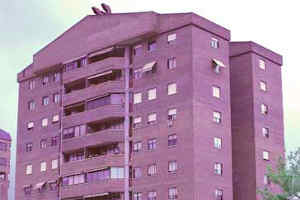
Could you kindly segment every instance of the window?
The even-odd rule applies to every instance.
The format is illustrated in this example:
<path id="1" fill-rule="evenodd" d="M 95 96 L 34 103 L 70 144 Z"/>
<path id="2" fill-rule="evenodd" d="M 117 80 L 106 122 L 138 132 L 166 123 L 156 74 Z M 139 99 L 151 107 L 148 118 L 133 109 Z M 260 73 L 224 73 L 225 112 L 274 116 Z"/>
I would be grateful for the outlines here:
<path id="1" fill-rule="evenodd" d="M 51 146 L 54 147 L 52 146 L 57 146 L 58 136 L 54 136 L 56 137 L 52 137 L 51 140 Z"/>
<path id="2" fill-rule="evenodd" d="M 169 188 L 168 191 L 168 199 L 170 200 L 174 200 L 178 198 L 178 191 L 176 187 L 171 187 L 173 188 Z"/>
<path id="3" fill-rule="evenodd" d="M 262 129 L 262 133 L 264 137 L 269 138 L 269 129 L 264 127 Z"/>
<path id="4" fill-rule="evenodd" d="M 29 83 L 29 89 L 32 90 L 35 88 L 35 80 L 30 80 Z"/>
<path id="5" fill-rule="evenodd" d="M 157 172 L 157 165 L 155 164 L 153 164 L 149 166 L 147 172 L 148 172 L 148 176 L 152 176 L 156 174 Z"/>
<path id="6" fill-rule="evenodd" d="M 59 93 L 55 93 L 53 96 L 53 99 L 54 103 L 58 104 L 60 101 L 60 94 Z"/>
<path id="7" fill-rule="evenodd" d="M 215 199 L 218 200 L 223 200 L 223 190 L 219 189 L 216 189 L 215 192 Z"/>
<path id="8" fill-rule="evenodd" d="M 270 185 L 271 183 L 270 177 L 268 175 L 264 175 L 264 185 Z"/>
<path id="9" fill-rule="evenodd" d="M 78 137 L 82 136 L 86 134 L 86 126 L 84 125 L 78 125 L 78 126 L 67 128 L 63 130 L 63 139 L 69 139 L 74 137 Z"/>
<path id="10" fill-rule="evenodd" d="M 7 180 L 6 179 L 6 174 L 4 172 L 0 172 L 0 182 L 3 181 Z"/>
<path id="11" fill-rule="evenodd" d="M 136 55 L 141 55 L 143 52 L 143 46 L 141 45 L 137 45 L 133 47 L 133 53 L 136 57 Z"/>
<path id="12" fill-rule="evenodd" d="M 79 67 L 82 67 L 88 64 L 88 58 L 87 57 L 83 57 L 85 58 L 81 58 L 79 61 L 80 65 Z"/>
<path id="13" fill-rule="evenodd" d="M 142 102 L 142 93 L 135 93 L 134 95 L 134 99 L 133 100 L 134 104 L 137 104 Z"/>
<path id="14" fill-rule="evenodd" d="M 42 79 L 42 85 L 45 86 L 49 83 L 49 77 L 48 76 L 44 76 Z"/>
<path id="15" fill-rule="evenodd" d="M 133 178 L 140 178 L 142 175 L 142 169 L 138 167 L 135 167 L 133 171 Z"/>
<path id="16" fill-rule="evenodd" d="M 260 89 L 263 91 L 267 91 L 267 87 L 266 82 L 262 81 L 260 81 Z"/>
<path id="17" fill-rule="evenodd" d="M 43 161 L 44 162 L 41 162 L 40 166 L 40 170 L 41 172 L 45 172 L 47 168 L 47 163 Z"/>
<path id="18" fill-rule="evenodd" d="M 177 162 L 178 161 L 170 161 L 168 164 L 168 172 L 176 172 L 178 167 Z"/>
<path id="19" fill-rule="evenodd" d="M 267 151 L 263 151 L 263 159 L 268 161 L 269 159 L 269 152 Z"/>
<path id="20" fill-rule="evenodd" d="M 30 195 L 32 190 L 32 186 L 30 185 L 26 186 L 24 186 L 24 191 L 25 195 Z"/>
<path id="21" fill-rule="evenodd" d="M 55 72 L 57 73 L 54 73 L 53 81 L 55 82 L 59 82 L 61 79 L 61 74 L 59 72 Z"/>
<path id="22" fill-rule="evenodd" d="M 8 152 L 7 151 L 9 147 L 9 145 L 5 143 L 0 141 L 0 151 L 4 152 Z"/>
<path id="23" fill-rule="evenodd" d="M 29 122 L 27 125 L 27 129 L 30 130 L 32 130 L 34 127 L 34 122 Z"/>
<path id="24" fill-rule="evenodd" d="M 168 112 L 168 120 L 173 121 L 176 119 L 177 111 L 177 109 L 175 108 L 171 108 L 173 109 L 169 109 Z"/>
<path id="25" fill-rule="evenodd" d="M 32 165 L 30 164 L 31 165 L 27 165 L 26 168 L 26 175 L 31 175 L 32 173 Z"/>
<path id="26" fill-rule="evenodd" d="M 173 34 L 168 35 L 168 43 L 170 44 L 175 43 L 176 39 L 176 34 L 175 33 Z"/>
<path id="27" fill-rule="evenodd" d="M 140 152 L 142 149 L 142 142 L 138 142 L 134 143 L 133 147 L 133 151 L 136 152 Z"/>
<path id="28" fill-rule="evenodd" d="M 66 177 L 63 178 L 62 185 L 64 186 L 71 185 L 75 185 L 80 184 L 85 182 L 85 174 L 77 174 L 79 175 L 74 175 Z"/>
<path id="29" fill-rule="evenodd" d="M 156 88 L 152 88 L 154 89 L 149 89 L 148 92 L 148 100 L 152 100 L 156 99 L 157 95 L 156 92 Z"/>
<path id="30" fill-rule="evenodd" d="M 140 192 L 135 192 L 133 198 L 134 196 L 134 200 L 142 200 L 142 193 Z"/>
<path id="31" fill-rule="evenodd" d="M 214 86 L 212 87 L 213 97 L 220 98 L 220 87 Z"/>
<path id="32" fill-rule="evenodd" d="M 168 144 L 169 148 L 171 146 L 176 146 L 177 142 L 177 135 L 175 134 L 171 135 L 169 135 L 168 138 Z"/>
<path id="33" fill-rule="evenodd" d="M 27 143 L 26 146 L 26 152 L 31 152 L 33 148 L 33 144 L 31 143 Z"/>
<path id="34" fill-rule="evenodd" d="M 152 113 L 148 115 L 148 122 L 146 123 L 150 124 L 154 124 L 156 122 L 157 118 L 157 117 L 156 113 Z"/>
<path id="35" fill-rule="evenodd" d="M 215 112 L 217 111 L 213 112 L 213 121 L 217 123 L 221 123 L 221 113 L 219 112 Z"/>
<path id="36" fill-rule="evenodd" d="M 50 181 L 48 182 L 50 187 L 50 191 L 55 191 L 59 188 L 58 187 L 57 181 Z"/>
<path id="37" fill-rule="evenodd" d="M 152 191 L 148 193 L 148 200 L 156 200 L 157 199 L 157 195 L 156 191 Z"/>
<path id="38" fill-rule="evenodd" d="M 214 38 L 211 38 L 211 42 L 210 43 L 212 48 L 219 48 L 219 43 L 218 39 Z"/>
<path id="39" fill-rule="evenodd" d="M 135 117 L 133 121 L 133 128 L 136 128 L 140 126 L 142 121 L 142 117 L 138 116 L 140 117 Z"/>
<path id="40" fill-rule="evenodd" d="M 36 108 L 35 103 L 33 100 L 28 102 L 28 107 L 29 111 L 31 111 L 35 110 L 35 106 Z"/>
<path id="41" fill-rule="evenodd" d="M 48 120 L 49 119 L 45 118 L 43 119 L 42 120 L 42 127 L 47 127 L 48 125 Z"/>
<path id="42" fill-rule="evenodd" d="M 264 104 L 261 104 L 261 114 L 268 114 L 268 106 Z"/>
<path id="43" fill-rule="evenodd" d="M 157 141 L 156 139 L 152 139 L 148 140 L 148 150 L 152 150 L 156 149 L 156 145 Z"/>
<path id="44" fill-rule="evenodd" d="M 260 59 L 259 62 L 259 68 L 265 71 L 266 70 L 265 61 Z"/>
<path id="45" fill-rule="evenodd" d="M 215 137 L 214 140 L 214 147 L 217 149 L 221 149 L 222 147 L 222 139 L 220 138 Z"/>
<path id="46" fill-rule="evenodd" d="M 168 66 L 168 69 L 172 69 L 176 68 L 176 57 L 172 57 L 168 59 L 168 64 L 167 62 Z"/>
<path id="47" fill-rule="evenodd" d="M 42 139 L 40 142 L 40 148 L 43 149 L 47 147 L 47 140 L 46 139 Z"/>
<path id="48" fill-rule="evenodd" d="M 154 51 L 155 51 L 157 47 L 156 41 L 151 41 L 149 42 L 148 43 L 148 51 L 151 51 L 149 52 Z"/>
<path id="49" fill-rule="evenodd" d="M 111 179 L 120 179 L 124 178 L 124 168 L 118 167 L 111 167 Z"/>
<path id="50" fill-rule="evenodd" d="M 59 115 L 57 114 L 55 115 L 54 115 L 52 119 L 52 123 L 55 123 L 59 121 Z"/>
<path id="51" fill-rule="evenodd" d="M 177 93 L 177 87 L 176 83 L 170 83 L 172 84 L 168 84 L 168 95 L 172 95 Z"/>
<path id="52" fill-rule="evenodd" d="M 214 173 L 218 175 L 222 175 L 223 169 L 223 165 L 220 163 L 215 163 L 214 166 Z"/>
<path id="53" fill-rule="evenodd" d="M 7 166 L 8 163 L 6 158 L 0 157 L 0 166 Z"/>
<path id="54" fill-rule="evenodd" d="M 57 169 L 58 167 L 58 161 L 56 158 L 54 161 L 53 159 L 51 163 L 52 169 Z"/>
<path id="55" fill-rule="evenodd" d="M 45 106 L 49 104 L 49 98 L 50 97 L 46 96 L 42 98 L 42 105 L 44 105 Z"/>

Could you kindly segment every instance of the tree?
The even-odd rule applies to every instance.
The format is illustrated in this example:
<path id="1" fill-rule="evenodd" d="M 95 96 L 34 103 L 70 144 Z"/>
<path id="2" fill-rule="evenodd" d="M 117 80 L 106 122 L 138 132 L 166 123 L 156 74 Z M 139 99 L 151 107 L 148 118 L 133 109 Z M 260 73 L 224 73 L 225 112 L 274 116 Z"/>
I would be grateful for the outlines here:
<path id="1" fill-rule="evenodd" d="M 275 185 L 279 186 L 282 190 L 280 194 L 275 194 L 267 187 L 266 187 L 262 190 L 258 190 L 258 192 L 263 198 L 263 200 L 300 200 L 300 147 L 297 151 L 293 152 L 290 153 L 287 158 L 286 163 L 281 157 L 279 160 L 276 169 L 274 170 L 269 166 L 268 165 L 267 171 L 267 175 L 271 182 Z"/>

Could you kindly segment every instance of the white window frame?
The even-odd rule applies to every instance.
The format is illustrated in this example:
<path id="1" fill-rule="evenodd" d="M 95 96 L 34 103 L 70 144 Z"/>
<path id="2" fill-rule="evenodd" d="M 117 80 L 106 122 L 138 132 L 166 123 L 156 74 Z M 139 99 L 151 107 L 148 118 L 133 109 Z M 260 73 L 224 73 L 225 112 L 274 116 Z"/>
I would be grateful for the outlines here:
<path id="1" fill-rule="evenodd" d="M 58 167 L 58 159 L 55 159 L 51 161 L 51 168 L 53 169 L 57 169 Z"/>
<path id="2" fill-rule="evenodd" d="M 263 151 L 263 155 L 261 156 L 263 156 L 263 160 L 269 161 L 270 159 L 270 155 L 268 154 L 271 154 L 267 151 Z"/>
<path id="3" fill-rule="evenodd" d="M 133 144 L 133 152 L 140 152 L 142 149 L 142 142 L 140 141 L 136 142 Z"/>
<path id="4" fill-rule="evenodd" d="M 168 92 L 167 90 L 168 95 L 173 95 L 177 93 L 177 84 L 175 83 L 169 83 L 168 86 L 168 90 L 167 88 Z"/>
<path id="5" fill-rule="evenodd" d="M 175 40 L 176 42 L 177 37 L 176 33 L 171 33 L 173 34 L 169 34 L 168 37 L 168 42 L 169 44 L 174 42 Z"/>
<path id="6" fill-rule="evenodd" d="M 157 120 L 157 114 L 155 113 L 152 113 L 148 114 L 148 118 L 147 116 L 148 120 L 147 123 L 150 124 L 152 124 L 156 122 Z"/>
<path id="7" fill-rule="evenodd" d="M 168 61 L 167 66 L 168 64 L 168 69 L 173 69 L 177 67 L 177 61 L 176 57 L 172 57 L 168 58 L 168 59 L 167 63 Z"/>
<path id="8" fill-rule="evenodd" d="M 40 163 L 40 172 L 46 172 L 47 170 L 47 163 L 44 161 Z"/>
<path id="9" fill-rule="evenodd" d="M 264 60 L 260 59 L 259 60 L 259 68 L 265 71 L 266 69 L 266 64 Z"/>
<path id="10" fill-rule="evenodd" d="M 157 98 L 157 89 L 156 88 L 152 88 L 148 90 L 148 100 L 153 100 Z"/>
<path id="11" fill-rule="evenodd" d="M 156 164 L 152 164 L 148 166 L 147 173 L 148 176 L 153 176 L 153 175 L 157 174 L 157 165 Z"/>
<path id="12" fill-rule="evenodd" d="M 173 173 L 177 171 L 178 168 L 178 164 L 176 160 L 171 160 L 173 161 L 169 161 L 168 164 L 168 172 L 169 172 Z"/>
<path id="13" fill-rule="evenodd" d="M 210 43 L 211 47 L 216 49 L 219 48 L 220 44 L 219 46 L 219 40 L 215 38 L 211 38 L 211 39 Z"/>
<path id="14" fill-rule="evenodd" d="M 212 93 L 213 97 L 218 98 L 220 98 L 221 94 L 221 88 L 217 86 L 212 86 Z"/>
<path id="15" fill-rule="evenodd" d="M 270 132 L 269 128 L 265 127 L 262 128 L 262 133 L 264 137 L 269 138 L 270 133 L 268 132 Z"/>
<path id="16" fill-rule="evenodd" d="M 222 121 L 222 113 L 217 111 L 214 111 L 213 114 L 213 121 L 216 123 L 220 124 Z"/>
<path id="17" fill-rule="evenodd" d="M 42 121 L 42 127 L 47 127 L 48 125 L 48 118 L 43 118 Z"/>
<path id="18" fill-rule="evenodd" d="M 28 122 L 27 127 L 28 130 L 30 130 L 34 128 L 34 122 Z"/>
<path id="19" fill-rule="evenodd" d="M 140 92 L 136 92 L 138 93 L 134 93 L 133 98 L 133 103 L 136 104 L 142 103 L 142 93 Z"/>
<path id="20" fill-rule="evenodd" d="M 264 115 L 268 114 L 268 106 L 265 104 L 261 104 L 261 114 L 265 114 Z"/>
<path id="21" fill-rule="evenodd" d="M 222 149 L 222 138 L 216 137 L 214 137 L 214 147 L 217 149 Z"/>
<path id="22" fill-rule="evenodd" d="M 267 83 L 264 81 L 260 81 L 259 85 L 260 83 L 260 90 L 266 92 L 267 90 Z"/>
<path id="23" fill-rule="evenodd" d="M 57 114 L 53 116 L 52 122 L 54 123 L 59 121 L 59 114 Z"/>
<path id="24" fill-rule="evenodd" d="M 214 170 L 215 174 L 220 175 L 224 174 L 223 173 L 223 164 L 221 163 L 216 162 L 214 165 Z"/>
<path id="25" fill-rule="evenodd" d="M 32 173 L 32 164 L 28 164 L 30 165 L 26 165 L 26 172 L 25 170 L 26 175 L 31 175 Z"/>

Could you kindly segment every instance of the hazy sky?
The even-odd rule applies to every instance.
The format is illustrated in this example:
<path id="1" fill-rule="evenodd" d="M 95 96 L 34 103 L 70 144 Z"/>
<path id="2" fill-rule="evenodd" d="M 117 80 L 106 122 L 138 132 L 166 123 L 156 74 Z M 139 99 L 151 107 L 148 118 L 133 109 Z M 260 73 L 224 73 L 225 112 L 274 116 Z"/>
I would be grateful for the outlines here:
<path id="1" fill-rule="evenodd" d="M 166 0 L 109 0 L 103 1 L 111 5 L 113 12 L 123 12 L 154 11 L 162 13 L 185 12 L 194 12 L 231 30 L 233 41 L 247 41 L 252 40 L 284 56 L 283 77 L 284 107 L 285 115 L 285 139 L 287 152 L 300 146 L 300 69 L 299 57 L 300 36 L 300 30 L 298 21 L 300 17 L 298 1 L 292 0 L 288 0 L 284 1 L 280 0 L 250 0 L 246 1 L 236 0 L 228 0 L 224 1 L 218 0 L 196 1 L 186 0 L 182 1 Z M 94 0 L 7 0 L 0 3 L 0 59 L 1 63 L 0 82 L 1 99 L 0 100 L 0 128 L 7 130 L 12 134 L 13 140 L 15 142 L 16 131 L 18 86 L 16 80 L 16 74 L 32 62 L 32 55 L 62 33 L 68 28 L 86 15 L 92 13 L 90 7 L 92 6 L 99 5 L 102 1 Z M 13 179 L 14 168 L 13 166 L 12 179 Z M 12 194 L 9 200 L 13 200 Z"/>

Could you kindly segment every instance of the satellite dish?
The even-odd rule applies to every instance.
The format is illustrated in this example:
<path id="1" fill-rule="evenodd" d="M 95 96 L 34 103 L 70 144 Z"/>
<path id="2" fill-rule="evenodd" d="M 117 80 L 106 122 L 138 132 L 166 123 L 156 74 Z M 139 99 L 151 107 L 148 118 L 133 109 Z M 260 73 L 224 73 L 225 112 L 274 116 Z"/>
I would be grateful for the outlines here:
<path id="1" fill-rule="evenodd" d="M 94 14 L 103 16 L 104 15 L 106 14 L 98 8 L 96 7 L 92 7 L 92 9 L 94 13 Z"/>
<path id="2" fill-rule="evenodd" d="M 111 10 L 110 6 L 104 3 L 101 4 L 101 5 L 103 9 L 106 13 L 107 14 L 111 14 Z"/>

